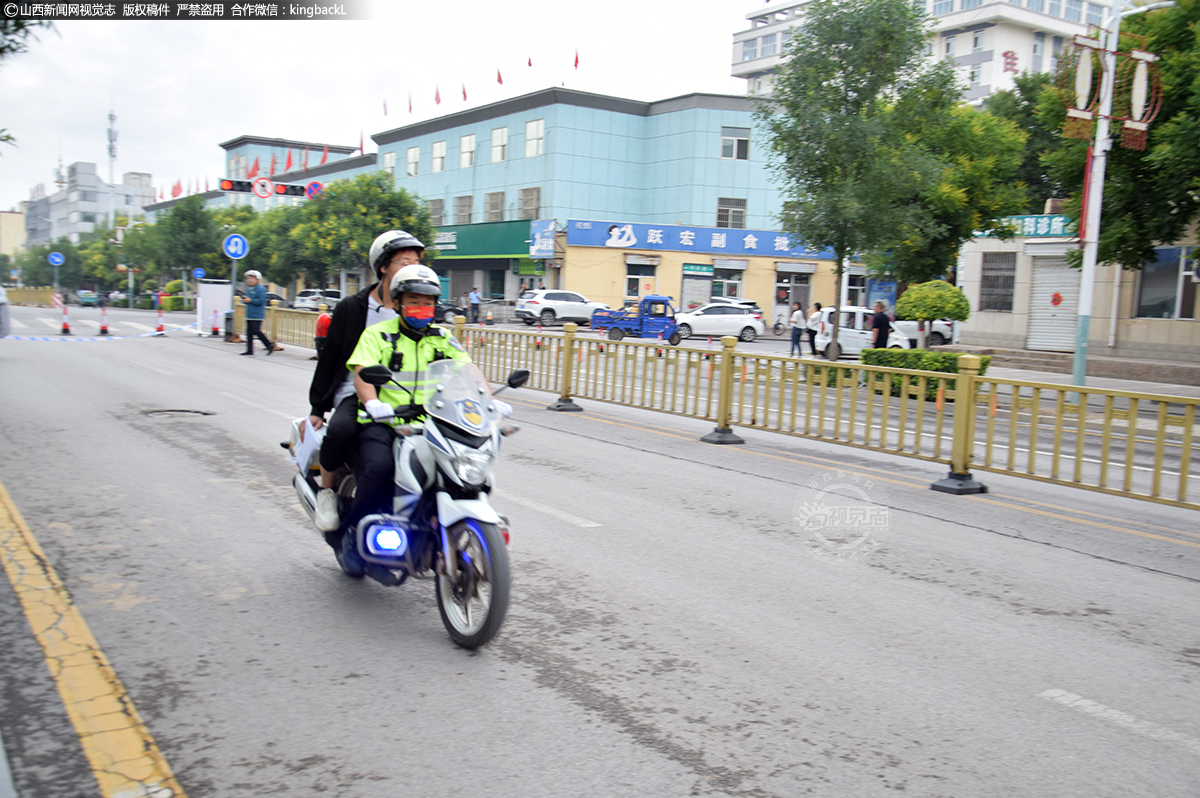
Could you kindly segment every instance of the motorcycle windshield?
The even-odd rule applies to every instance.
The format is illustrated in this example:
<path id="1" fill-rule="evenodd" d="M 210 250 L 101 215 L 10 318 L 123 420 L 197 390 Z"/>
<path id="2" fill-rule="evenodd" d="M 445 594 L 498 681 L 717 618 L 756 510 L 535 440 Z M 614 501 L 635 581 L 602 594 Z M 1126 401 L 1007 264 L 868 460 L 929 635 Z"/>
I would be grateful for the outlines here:
<path id="1" fill-rule="evenodd" d="M 494 426 L 500 419 L 489 384 L 477 367 L 467 361 L 443 360 L 429 364 L 426 374 L 426 384 L 430 386 L 429 397 L 425 405 L 427 415 L 476 436 L 490 436 Z"/>

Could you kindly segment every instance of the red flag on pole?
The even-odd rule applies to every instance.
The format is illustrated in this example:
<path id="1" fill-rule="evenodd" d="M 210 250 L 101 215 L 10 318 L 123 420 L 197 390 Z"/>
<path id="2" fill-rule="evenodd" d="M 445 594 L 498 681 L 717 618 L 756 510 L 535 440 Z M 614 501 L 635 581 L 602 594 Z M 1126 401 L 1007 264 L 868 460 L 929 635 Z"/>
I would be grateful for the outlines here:
<path id="1" fill-rule="evenodd" d="M 384 99 L 383 102 L 383 112 L 386 117 L 387 115 L 387 106 L 386 99 Z"/>
<path id="2" fill-rule="evenodd" d="M 247 173 L 247 178 L 252 178 L 256 177 L 259 171 L 260 167 L 259 163 L 259 159 L 256 155 L 256 159 L 251 168 Z"/>
<path id="3" fill-rule="evenodd" d="M 177 181 L 172 190 L 171 194 L 173 198 L 179 197 L 183 190 L 182 186 L 181 181 Z"/>
<path id="4" fill-rule="evenodd" d="M 319 165 L 323 165 L 326 163 L 328 155 L 328 145 L 325 144 L 322 157 Z"/>
<path id="5" fill-rule="evenodd" d="M 360 146 L 359 150 L 361 155 L 365 155 L 364 142 L 363 134 L 360 129 Z"/>
<path id="6" fill-rule="evenodd" d="M 440 95 L 440 90 L 435 84 L 435 104 L 440 104 L 441 100 Z"/>
<path id="7" fill-rule="evenodd" d="M 529 57 L 527 62 L 529 67 L 532 67 L 532 61 L 531 57 Z"/>
<path id="8" fill-rule="evenodd" d="M 276 163 L 277 157 L 273 152 L 272 159 L 270 169 L 269 176 L 273 177 L 276 171 Z"/>
<path id="9" fill-rule="evenodd" d="M 575 54 L 574 68 L 578 70 L 579 62 L 579 56 L 577 48 Z"/>
<path id="10" fill-rule="evenodd" d="M 306 173 L 308 163 L 309 153 L 309 149 L 307 146 L 304 153 L 303 170 Z"/>
<path id="11" fill-rule="evenodd" d="M 290 172 L 292 169 L 293 162 L 291 149 L 289 148 L 287 159 L 284 169 L 285 172 Z"/>
<path id="12" fill-rule="evenodd" d="M 209 180 L 207 175 L 206 174 L 205 183 L 205 192 L 209 192 Z"/>
<path id="13" fill-rule="evenodd" d="M 497 75 L 497 80 L 498 84 L 503 85 L 503 81 L 501 73 L 499 69 L 498 68 Z"/>
<path id="14" fill-rule="evenodd" d="M 466 83 L 462 84 L 462 92 L 463 100 L 466 101 L 467 99 L 467 92 L 465 88 L 465 84 Z"/>
<path id="15" fill-rule="evenodd" d="M 412 95 L 410 91 L 408 98 L 408 109 L 410 114 L 411 114 L 413 110 L 412 99 Z"/>

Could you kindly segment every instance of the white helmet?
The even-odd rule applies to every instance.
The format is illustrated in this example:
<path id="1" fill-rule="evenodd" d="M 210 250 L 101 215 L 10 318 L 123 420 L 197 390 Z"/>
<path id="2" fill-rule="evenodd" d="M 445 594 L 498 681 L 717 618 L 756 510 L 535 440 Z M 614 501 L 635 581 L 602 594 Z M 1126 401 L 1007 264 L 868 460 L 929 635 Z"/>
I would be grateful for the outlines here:
<path id="1" fill-rule="evenodd" d="M 400 269 L 392 279 L 390 290 L 392 298 L 398 300 L 403 293 L 410 293 L 437 296 L 441 295 L 441 285 L 436 273 L 428 267 L 418 264 L 411 264 Z"/>
<path id="2" fill-rule="evenodd" d="M 410 234 L 401 230 L 392 230 L 379 235 L 372 244 L 369 251 L 369 261 L 372 271 L 380 277 L 390 261 L 393 254 L 404 249 L 417 249 L 419 255 L 424 253 L 425 247 L 420 241 Z"/>

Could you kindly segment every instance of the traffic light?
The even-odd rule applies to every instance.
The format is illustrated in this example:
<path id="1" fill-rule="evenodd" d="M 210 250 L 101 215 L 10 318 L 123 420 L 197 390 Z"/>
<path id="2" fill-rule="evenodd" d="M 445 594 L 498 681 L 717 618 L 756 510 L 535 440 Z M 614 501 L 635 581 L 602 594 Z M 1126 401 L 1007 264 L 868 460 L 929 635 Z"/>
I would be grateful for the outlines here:
<path id="1" fill-rule="evenodd" d="M 306 191 L 305 186 L 301 185 L 275 184 L 275 192 L 277 195 L 292 196 L 298 196 L 302 197 L 306 196 Z"/>
<path id="2" fill-rule="evenodd" d="M 252 190 L 252 185 L 250 181 L 243 181 L 223 179 L 220 182 L 219 186 L 222 191 L 233 192 L 239 192 L 250 193 Z"/>

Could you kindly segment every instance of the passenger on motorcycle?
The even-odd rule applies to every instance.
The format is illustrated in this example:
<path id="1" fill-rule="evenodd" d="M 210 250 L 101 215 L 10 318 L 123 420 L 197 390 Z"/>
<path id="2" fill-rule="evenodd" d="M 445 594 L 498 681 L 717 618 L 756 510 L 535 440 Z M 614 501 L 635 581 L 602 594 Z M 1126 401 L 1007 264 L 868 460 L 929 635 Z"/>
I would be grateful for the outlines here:
<path id="1" fill-rule="evenodd" d="M 346 364 L 366 326 L 397 317 L 389 291 L 392 279 L 400 269 L 419 262 L 426 248 L 419 240 L 403 230 L 391 230 L 377 236 L 369 251 L 369 265 L 379 281 L 353 296 L 340 301 L 335 307 L 310 388 L 310 421 L 317 430 L 324 424 L 325 414 L 333 410 L 320 450 L 321 488 L 318 494 L 314 519 L 318 529 L 326 534 L 326 541 L 337 550 L 340 545 L 338 502 L 335 490 L 335 473 L 345 464 L 354 444 L 359 427 L 356 416 L 358 406 L 353 376 Z"/>
<path id="2" fill-rule="evenodd" d="M 392 279 L 390 293 L 399 316 L 366 328 L 347 364 L 355 372 L 354 383 L 359 404 L 357 445 L 359 465 L 356 493 L 347 522 L 349 531 L 366 515 L 379 512 L 391 512 L 394 489 L 394 458 L 392 448 L 396 427 L 420 417 L 430 386 L 425 383 L 425 369 L 435 360 L 450 359 L 470 361 L 470 357 L 448 330 L 431 323 L 441 288 L 436 273 L 422 265 L 410 265 L 399 270 Z M 391 369 L 396 384 L 377 388 L 362 380 L 358 374 L 365 366 L 383 365 Z M 339 551 L 339 560 L 347 572 L 362 572 L 352 544 Z M 347 540 L 354 540 L 350 531 Z"/>

